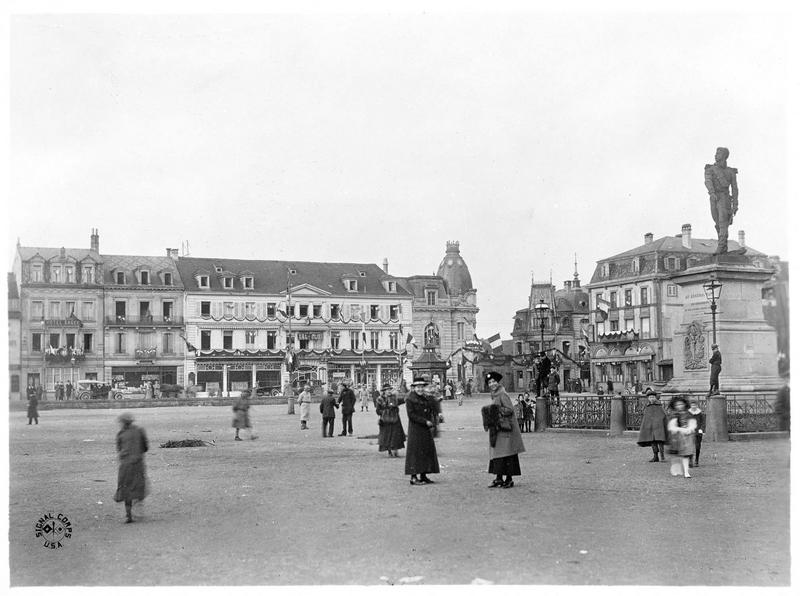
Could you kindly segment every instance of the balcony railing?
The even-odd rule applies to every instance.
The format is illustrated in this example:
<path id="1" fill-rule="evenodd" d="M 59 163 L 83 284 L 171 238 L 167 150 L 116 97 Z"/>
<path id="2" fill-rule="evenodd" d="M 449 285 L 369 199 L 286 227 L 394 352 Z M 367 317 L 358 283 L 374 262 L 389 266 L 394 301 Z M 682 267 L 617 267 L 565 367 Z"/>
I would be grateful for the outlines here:
<path id="1" fill-rule="evenodd" d="M 113 315 L 106 317 L 106 324 L 111 325 L 183 325 L 183 317 L 172 315 L 168 316 L 160 315 Z"/>
<path id="2" fill-rule="evenodd" d="M 137 360 L 155 360 L 157 353 L 156 348 L 138 348 L 134 350 L 134 355 Z"/>
<path id="3" fill-rule="evenodd" d="M 85 360 L 85 355 L 83 350 L 79 348 L 64 347 L 56 348 L 49 347 L 45 349 L 45 361 L 49 363 L 67 363 L 80 362 Z"/>

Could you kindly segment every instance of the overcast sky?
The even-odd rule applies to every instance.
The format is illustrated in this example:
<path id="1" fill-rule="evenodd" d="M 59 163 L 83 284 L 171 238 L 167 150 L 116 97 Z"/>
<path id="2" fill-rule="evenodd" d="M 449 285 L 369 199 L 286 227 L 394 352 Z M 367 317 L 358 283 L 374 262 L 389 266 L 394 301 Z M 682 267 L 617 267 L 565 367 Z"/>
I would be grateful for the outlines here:
<path id="1" fill-rule="evenodd" d="M 661 14 L 407 13 L 340 15 L 306 13 L 240 16 L 48 15 L 17 16 L 10 19 L 10 213 L 6 254 L 10 269 L 17 236 L 23 245 L 88 247 L 91 228 L 99 228 L 101 253 L 157 255 L 188 240 L 192 256 L 316 261 L 389 262 L 391 274 L 433 274 L 444 255 L 446 240 L 458 240 L 478 294 L 478 335 L 510 337 L 514 312 L 526 305 L 531 276 L 561 284 L 573 275 L 575 255 L 582 282 L 589 283 L 596 261 L 642 244 L 644 234 L 675 235 L 689 222 L 695 237 L 715 238 L 702 171 L 720 144 L 730 148 L 729 165 L 739 168 L 740 209 L 730 233 L 746 230 L 748 244 L 763 252 L 788 257 L 787 177 L 788 109 L 788 24 L 779 14 Z"/>

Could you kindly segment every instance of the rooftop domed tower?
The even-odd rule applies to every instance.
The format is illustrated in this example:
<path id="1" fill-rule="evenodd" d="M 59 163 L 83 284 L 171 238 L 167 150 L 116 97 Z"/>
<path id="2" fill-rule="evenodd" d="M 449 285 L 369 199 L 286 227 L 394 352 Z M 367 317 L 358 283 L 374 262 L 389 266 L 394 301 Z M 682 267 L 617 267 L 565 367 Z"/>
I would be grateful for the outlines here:
<path id="1" fill-rule="evenodd" d="M 474 290 L 470 273 L 467 265 L 464 261 L 460 254 L 459 245 L 459 241 L 447 241 L 446 246 L 446 254 L 439 266 L 437 274 L 445 280 L 448 294 L 452 296 L 465 294 L 470 291 Z"/>

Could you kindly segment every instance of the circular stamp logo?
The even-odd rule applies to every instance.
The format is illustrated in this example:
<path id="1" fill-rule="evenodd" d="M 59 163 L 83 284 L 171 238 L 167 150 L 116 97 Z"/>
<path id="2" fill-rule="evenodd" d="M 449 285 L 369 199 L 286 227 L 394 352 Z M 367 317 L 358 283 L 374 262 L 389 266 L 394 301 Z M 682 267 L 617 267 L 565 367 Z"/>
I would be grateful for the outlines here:
<path id="1" fill-rule="evenodd" d="M 72 532 L 72 526 L 70 521 L 67 516 L 60 513 L 56 515 L 48 513 L 37 520 L 35 527 L 35 536 L 43 540 L 43 547 L 51 549 L 63 548 L 63 540 L 71 538 Z"/>

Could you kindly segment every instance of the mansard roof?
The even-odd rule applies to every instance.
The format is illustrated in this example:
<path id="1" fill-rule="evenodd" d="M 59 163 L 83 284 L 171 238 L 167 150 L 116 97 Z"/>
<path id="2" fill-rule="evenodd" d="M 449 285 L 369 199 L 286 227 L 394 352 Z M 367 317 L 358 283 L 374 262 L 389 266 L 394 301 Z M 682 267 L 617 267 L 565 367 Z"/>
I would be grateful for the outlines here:
<path id="1" fill-rule="evenodd" d="M 119 255 L 103 255 L 104 263 L 104 284 L 116 285 L 114 274 L 120 271 L 126 273 L 126 286 L 139 286 L 139 281 L 134 272 L 142 270 L 147 270 L 151 272 L 151 278 L 146 287 L 161 286 L 174 288 L 183 288 L 178 269 L 173 258 L 165 256 Z M 172 285 L 164 286 L 163 279 L 157 276 L 166 272 L 173 274 Z"/>
<path id="2" fill-rule="evenodd" d="M 62 247 L 27 247 L 19 246 L 18 253 L 21 261 L 29 261 L 38 255 L 46 261 L 57 260 L 61 259 Z M 65 259 L 73 259 L 79 262 L 90 259 L 96 262 L 102 262 L 102 257 L 94 250 L 83 248 L 64 248 Z"/>

